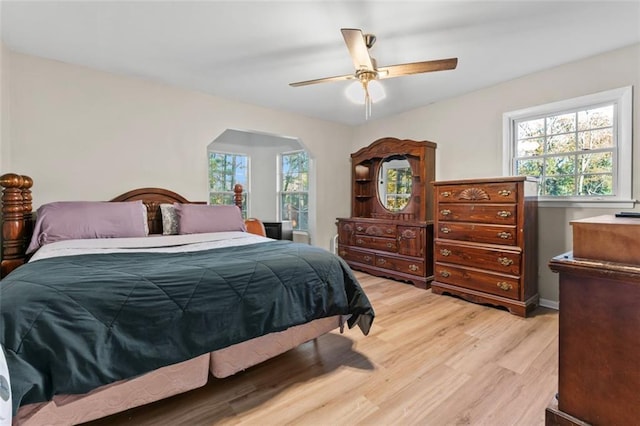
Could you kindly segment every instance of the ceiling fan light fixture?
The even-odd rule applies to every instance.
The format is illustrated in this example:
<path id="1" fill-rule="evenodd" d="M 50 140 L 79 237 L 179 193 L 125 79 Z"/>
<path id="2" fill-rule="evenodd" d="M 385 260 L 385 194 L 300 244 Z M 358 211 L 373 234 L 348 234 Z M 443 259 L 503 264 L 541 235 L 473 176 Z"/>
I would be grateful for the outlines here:
<path id="1" fill-rule="evenodd" d="M 348 99 L 355 104 L 365 105 L 365 119 L 368 119 L 371 115 L 371 108 L 372 104 L 380 101 L 387 97 L 383 86 L 380 82 L 376 80 L 360 79 L 359 81 L 355 81 L 346 88 L 345 93 Z"/>
<path id="2" fill-rule="evenodd" d="M 355 81 L 346 87 L 345 93 L 348 99 L 355 104 L 364 105 L 365 103 L 366 94 L 364 91 L 363 84 L 359 81 Z M 386 93 L 382 84 L 376 80 L 368 81 L 367 87 L 372 103 L 378 102 L 386 98 Z"/>

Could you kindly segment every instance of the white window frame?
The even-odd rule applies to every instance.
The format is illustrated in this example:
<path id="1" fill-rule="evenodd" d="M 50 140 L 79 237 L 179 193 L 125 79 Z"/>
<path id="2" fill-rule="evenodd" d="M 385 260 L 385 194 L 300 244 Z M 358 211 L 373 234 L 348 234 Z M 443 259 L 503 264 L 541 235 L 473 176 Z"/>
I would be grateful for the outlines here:
<path id="1" fill-rule="evenodd" d="M 515 146 L 517 135 L 515 128 L 515 121 L 539 118 L 582 108 L 587 108 L 607 103 L 614 103 L 614 126 L 617 130 L 614 136 L 616 143 L 616 150 L 614 156 L 614 180 L 613 185 L 615 194 L 610 196 L 572 196 L 568 197 L 548 196 L 540 196 L 538 202 L 540 207 L 570 207 L 593 208 L 633 208 L 636 201 L 632 197 L 632 129 L 633 125 L 632 106 L 632 86 L 624 87 L 575 98 L 503 113 L 503 174 L 507 177 L 515 174 L 515 160 L 516 153 Z"/>

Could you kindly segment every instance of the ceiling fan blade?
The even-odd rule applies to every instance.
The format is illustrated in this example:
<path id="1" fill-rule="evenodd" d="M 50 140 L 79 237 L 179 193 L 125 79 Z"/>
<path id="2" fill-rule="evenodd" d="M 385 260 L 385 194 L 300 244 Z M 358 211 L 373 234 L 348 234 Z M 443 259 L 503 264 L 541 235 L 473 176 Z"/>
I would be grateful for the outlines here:
<path id="1" fill-rule="evenodd" d="M 448 58 L 450 59 L 435 60 L 401 64 L 378 68 L 378 78 L 380 79 L 391 78 L 406 75 L 455 69 L 457 65 L 458 59 L 456 58 Z"/>
<path id="2" fill-rule="evenodd" d="M 373 62 L 371 58 L 361 30 L 359 29 L 349 29 L 343 28 L 341 31 L 356 70 L 374 70 Z"/>
<path id="3" fill-rule="evenodd" d="M 330 77 L 311 80 L 289 83 L 289 85 L 293 87 L 297 87 L 320 83 L 338 81 L 356 79 L 355 75 L 351 74 L 350 75 L 346 75 Z"/>

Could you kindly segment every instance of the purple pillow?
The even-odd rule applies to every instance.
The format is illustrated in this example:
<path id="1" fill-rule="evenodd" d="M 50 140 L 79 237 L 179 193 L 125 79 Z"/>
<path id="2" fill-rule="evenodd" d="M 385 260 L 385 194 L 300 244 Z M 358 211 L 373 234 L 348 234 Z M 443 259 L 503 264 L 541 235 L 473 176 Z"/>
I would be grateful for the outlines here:
<path id="1" fill-rule="evenodd" d="M 233 231 L 247 231 L 240 210 L 237 206 L 229 205 L 208 205 L 186 204 L 174 203 L 175 208 L 178 220 L 178 234 L 188 234 Z"/>
<path id="2" fill-rule="evenodd" d="M 145 228 L 147 224 L 145 207 L 141 201 L 127 202 L 102 202 L 73 201 L 69 202 L 57 202 L 41 205 L 37 211 L 37 217 L 32 238 L 26 253 L 32 253 L 43 245 L 62 240 L 77 239 L 128 237 L 142 237 L 146 236 Z"/>

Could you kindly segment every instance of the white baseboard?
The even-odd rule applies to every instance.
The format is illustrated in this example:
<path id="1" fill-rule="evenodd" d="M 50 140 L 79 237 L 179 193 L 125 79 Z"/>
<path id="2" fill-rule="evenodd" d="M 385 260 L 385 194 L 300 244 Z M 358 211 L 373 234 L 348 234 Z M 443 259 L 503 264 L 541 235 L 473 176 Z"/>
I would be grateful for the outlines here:
<path id="1" fill-rule="evenodd" d="M 546 299 L 541 299 L 540 298 L 539 303 L 540 306 L 552 309 L 559 310 L 559 303 L 560 302 Z"/>

